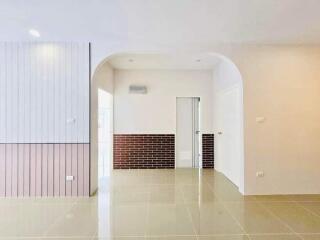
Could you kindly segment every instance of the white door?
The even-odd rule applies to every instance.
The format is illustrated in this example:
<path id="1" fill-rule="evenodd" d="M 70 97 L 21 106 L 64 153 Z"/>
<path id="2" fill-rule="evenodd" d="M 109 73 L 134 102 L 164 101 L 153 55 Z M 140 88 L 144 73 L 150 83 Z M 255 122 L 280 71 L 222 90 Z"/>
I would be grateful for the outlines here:
<path id="1" fill-rule="evenodd" d="M 223 92 L 218 95 L 219 106 L 218 111 L 219 118 L 218 119 L 218 131 L 215 137 L 217 162 L 217 170 L 221 171 L 233 182 L 239 187 L 240 175 L 241 152 L 240 143 L 241 140 L 240 135 L 241 127 L 240 114 L 241 106 L 239 101 L 240 95 L 240 88 L 233 88 Z"/>
<path id="2" fill-rule="evenodd" d="M 200 147 L 200 141 L 199 110 L 200 98 L 190 97 L 178 97 L 176 103 L 176 168 L 200 168 L 200 153 L 199 155 Z"/>
<path id="3" fill-rule="evenodd" d="M 112 95 L 107 92 L 99 88 L 98 93 L 98 179 L 102 180 L 110 175 L 110 172 L 112 164 L 112 135 L 113 137 L 112 128 L 112 108 L 111 110 L 112 102 Z"/>

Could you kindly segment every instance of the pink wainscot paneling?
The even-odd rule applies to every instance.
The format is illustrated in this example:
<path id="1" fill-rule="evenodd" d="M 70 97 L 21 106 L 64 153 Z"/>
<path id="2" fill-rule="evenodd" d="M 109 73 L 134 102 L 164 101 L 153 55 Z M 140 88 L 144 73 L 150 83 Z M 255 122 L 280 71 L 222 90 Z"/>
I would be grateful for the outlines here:
<path id="1" fill-rule="evenodd" d="M 90 172 L 90 144 L 0 144 L 0 197 L 57 197 L 70 196 L 74 197 L 81 196 L 89 196 Z M 69 181 L 65 180 L 67 176 L 73 176 L 73 180 Z"/>
<path id="2" fill-rule="evenodd" d="M 6 145 L 4 144 L 0 144 L 0 197 L 5 197 L 6 191 Z"/>

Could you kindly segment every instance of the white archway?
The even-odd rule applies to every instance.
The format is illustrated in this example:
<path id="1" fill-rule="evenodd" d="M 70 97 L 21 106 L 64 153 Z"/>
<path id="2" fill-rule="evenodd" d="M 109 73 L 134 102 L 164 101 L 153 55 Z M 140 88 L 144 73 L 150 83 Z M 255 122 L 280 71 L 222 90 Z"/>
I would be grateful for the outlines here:
<path id="1" fill-rule="evenodd" d="M 243 124 L 243 86 L 241 74 L 236 66 L 231 60 L 224 56 L 216 53 L 196 54 L 206 58 L 218 59 L 217 64 L 214 66 L 212 78 L 214 83 L 214 89 L 211 90 L 215 100 L 212 102 L 213 114 L 213 131 L 215 135 L 215 166 L 216 170 L 222 173 L 232 181 L 238 187 L 240 192 L 244 194 L 244 147 Z M 98 164 L 94 162 L 97 157 L 97 141 L 98 114 L 97 90 L 102 88 L 112 96 L 113 94 L 113 72 L 112 67 L 109 63 L 110 59 L 119 56 L 124 56 L 134 54 L 139 55 L 151 55 L 158 54 L 170 57 L 176 54 L 164 52 L 121 52 L 109 56 L 102 61 L 94 71 L 92 79 L 92 102 L 91 106 L 92 112 L 91 120 L 92 142 L 92 156 L 91 177 L 92 189 L 96 189 L 95 183 L 97 183 L 97 170 Z M 223 124 L 225 118 L 229 119 L 228 124 Z M 229 109 L 233 114 L 227 115 Z M 222 132 L 223 137 L 217 133 Z M 233 154 L 229 155 L 232 149 Z M 112 158 L 110 164 L 112 166 Z"/>

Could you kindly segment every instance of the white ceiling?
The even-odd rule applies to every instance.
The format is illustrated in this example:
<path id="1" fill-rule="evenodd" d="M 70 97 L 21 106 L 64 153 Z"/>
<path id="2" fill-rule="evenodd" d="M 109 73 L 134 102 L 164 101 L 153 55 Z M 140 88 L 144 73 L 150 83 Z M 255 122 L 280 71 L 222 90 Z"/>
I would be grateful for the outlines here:
<path id="1" fill-rule="evenodd" d="M 116 55 L 111 57 L 108 61 L 114 69 L 172 69 L 209 70 L 213 69 L 214 67 L 220 60 L 218 57 L 207 55 L 174 55 L 152 54 L 124 54 L 120 55 Z"/>
<path id="2" fill-rule="evenodd" d="M 216 43 L 262 43 L 285 44 L 299 44 L 303 43 L 316 44 L 320 43 L 320 0 L 0 0 L 0 40 L 32 40 L 27 31 L 31 28 L 36 28 L 41 34 L 41 40 L 87 40 L 92 41 L 101 40 L 110 43 L 129 43 L 136 42 L 168 45 L 173 46 L 178 45 L 191 46 L 206 46 Z"/>

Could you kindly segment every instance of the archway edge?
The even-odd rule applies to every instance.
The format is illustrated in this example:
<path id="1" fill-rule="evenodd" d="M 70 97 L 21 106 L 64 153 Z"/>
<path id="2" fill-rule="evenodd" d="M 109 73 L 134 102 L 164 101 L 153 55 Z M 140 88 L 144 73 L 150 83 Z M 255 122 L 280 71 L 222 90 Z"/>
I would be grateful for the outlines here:
<path id="1" fill-rule="evenodd" d="M 171 51 L 141 51 L 129 50 L 127 51 L 115 51 L 108 54 L 104 57 L 98 59 L 93 66 L 92 73 L 92 78 L 97 71 L 97 70 L 112 58 L 116 56 L 129 55 L 127 54 L 146 55 L 182 55 L 181 52 Z M 227 62 L 233 65 L 240 75 L 241 76 L 240 70 L 231 57 L 230 58 L 227 54 L 219 53 L 221 52 L 210 51 L 208 52 L 201 51 L 197 52 L 184 52 L 183 55 L 192 55 L 196 54 L 201 55 L 205 55 L 215 57 Z M 241 78 L 242 82 L 243 82 L 242 76 Z"/>
<path id="2" fill-rule="evenodd" d="M 240 115 L 241 123 L 241 140 L 242 138 L 241 145 L 241 159 L 240 164 L 241 166 L 239 170 L 240 172 L 240 180 L 238 188 L 241 193 L 245 195 L 245 159 L 244 154 L 245 156 L 244 147 L 244 112 L 243 89 L 243 80 L 242 75 L 238 67 L 232 59 L 225 54 L 223 54 L 216 52 L 208 51 L 210 52 L 205 52 L 184 52 L 183 55 L 194 55 L 196 54 L 200 56 L 210 56 L 221 60 L 229 64 L 236 71 L 239 76 L 241 89 L 242 89 L 242 93 L 240 101 L 242 106 Z M 182 55 L 181 52 L 171 51 L 134 51 L 115 51 L 109 54 L 104 58 L 101 59 L 95 67 L 92 72 L 92 80 L 94 80 L 95 73 L 97 73 L 100 68 L 111 59 L 116 56 L 129 55 L 127 54 L 144 55 Z"/>

